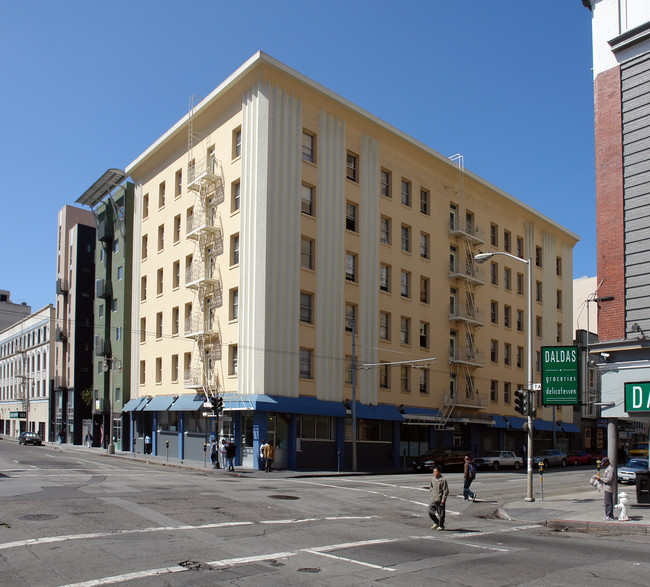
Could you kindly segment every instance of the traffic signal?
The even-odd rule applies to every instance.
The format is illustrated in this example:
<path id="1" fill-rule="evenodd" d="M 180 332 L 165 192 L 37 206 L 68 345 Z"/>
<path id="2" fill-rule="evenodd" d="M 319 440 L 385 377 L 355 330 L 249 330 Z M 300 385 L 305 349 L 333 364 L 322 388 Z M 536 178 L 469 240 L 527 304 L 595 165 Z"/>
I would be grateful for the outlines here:
<path id="1" fill-rule="evenodd" d="M 217 412 L 218 414 L 222 414 L 224 409 L 224 400 L 222 396 L 218 396 L 217 401 Z"/>
<path id="2" fill-rule="evenodd" d="M 523 415 L 527 415 L 528 407 L 528 398 L 527 391 L 519 389 L 520 390 L 515 391 L 515 401 L 514 399 L 515 407 L 515 411 Z"/>

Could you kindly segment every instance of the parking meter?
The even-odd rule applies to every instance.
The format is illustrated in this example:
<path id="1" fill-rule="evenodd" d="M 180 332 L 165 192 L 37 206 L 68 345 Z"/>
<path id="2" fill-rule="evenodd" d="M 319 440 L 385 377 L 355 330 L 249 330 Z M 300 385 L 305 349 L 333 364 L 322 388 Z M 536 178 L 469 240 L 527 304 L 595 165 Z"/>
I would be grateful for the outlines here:
<path id="1" fill-rule="evenodd" d="M 596 461 L 597 467 L 597 476 L 600 477 L 600 473 L 602 462 L 601 458 Z"/>
<path id="2" fill-rule="evenodd" d="M 538 465 L 539 469 L 540 481 L 541 495 L 541 499 L 543 500 L 544 499 L 543 494 L 543 479 L 544 465 L 543 461 L 540 461 Z"/>
<path id="3" fill-rule="evenodd" d="M 207 465 L 207 443 L 205 443 L 203 444 L 204 456 L 204 469 Z"/>
<path id="4" fill-rule="evenodd" d="M 168 463 L 169 461 L 168 462 L 169 457 L 169 441 L 167 440 L 165 441 L 166 449 L 166 459 Z"/>

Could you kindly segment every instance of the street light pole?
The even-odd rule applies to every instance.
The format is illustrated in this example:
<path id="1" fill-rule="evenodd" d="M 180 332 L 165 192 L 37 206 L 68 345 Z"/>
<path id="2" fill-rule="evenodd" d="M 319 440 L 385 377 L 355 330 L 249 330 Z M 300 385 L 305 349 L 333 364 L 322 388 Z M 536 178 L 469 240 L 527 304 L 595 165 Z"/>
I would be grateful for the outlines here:
<path id="1" fill-rule="evenodd" d="M 527 493 L 525 501 L 531 502 L 535 501 L 533 494 L 533 427 L 532 423 L 533 419 L 531 414 L 534 409 L 533 374 L 533 354 L 534 350 L 533 339 L 532 298 L 532 258 L 524 259 L 506 252 L 496 251 L 497 252 L 481 253 L 475 255 L 474 259 L 478 264 L 483 263 L 496 255 L 502 255 L 526 264 L 526 272 L 527 290 L 526 301 L 527 323 L 527 335 L 526 339 L 527 349 L 527 393 L 528 397 L 527 434 Z"/>
<path id="2" fill-rule="evenodd" d="M 107 454 L 115 454 L 115 446 L 113 438 L 113 410 L 115 379 L 115 371 L 118 367 L 119 361 L 112 357 L 106 357 L 103 364 L 104 372 L 108 371 L 110 368 L 109 377 L 109 443 L 107 447 Z"/>

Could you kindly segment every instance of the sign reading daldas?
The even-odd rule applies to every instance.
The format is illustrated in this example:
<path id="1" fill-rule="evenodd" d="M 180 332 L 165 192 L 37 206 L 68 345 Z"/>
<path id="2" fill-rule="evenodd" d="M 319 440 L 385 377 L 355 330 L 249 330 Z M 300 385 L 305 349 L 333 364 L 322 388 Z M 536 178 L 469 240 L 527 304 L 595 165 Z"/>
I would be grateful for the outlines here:
<path id="1" fill-rule="evenodd" d="M 579 385 L 578 370 L 578 348 L 571 346 L 557 346 L 553 347 L 542 347 L 542 402 L 544 406 L 561 405 L 578 405 L 578 389 Z"/>

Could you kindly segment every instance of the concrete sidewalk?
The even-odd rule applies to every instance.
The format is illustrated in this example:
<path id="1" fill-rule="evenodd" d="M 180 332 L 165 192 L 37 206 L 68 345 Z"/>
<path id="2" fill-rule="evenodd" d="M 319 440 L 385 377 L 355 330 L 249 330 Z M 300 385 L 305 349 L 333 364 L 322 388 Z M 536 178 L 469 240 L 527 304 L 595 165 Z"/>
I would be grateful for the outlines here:
<path id="1" fill-rule="evenodd" d="M 650 504 L 637 504 L 635 485 L 619 486 L 619 493 L 623 491 L 628 494 L 629 503 L 628 510 L 629 521 L 603 521 L 604 509 L 602 493 L 594 489 L 578 493 L 548 497 L 531 502 L 520 500 L 500 504 L 499 516 L 504 519 L 543 525 L 559 531 L 573 531 L 620 535 L 625 534 L 650 534 Z M 178 469 L 189 468 L 195 471 L 215 475 L 237 476 L 255 478 L 271 475 L 275 477 L 288 478 L 327 476 L 335 476 L 339 473 L 332 471 L 297 471 L 280 469 L 267 473 L 256 469 L 236 467 L 235 472 L 212 468 L 209 453 L 202 461 L 183 460 L 165 455 L 147 455 L 136 453 L 117 451 L 115 455 L 108 455 L 105 449 L 66 444 L 47 443 L 49 447 L 68 452 L 91 452 L 113 458 L 149 463 L 153 465 Z M 367 471 L 355 473 L 348 471 L 341 471 L 340 475 L 398 474 L 402 471 Z"/>

